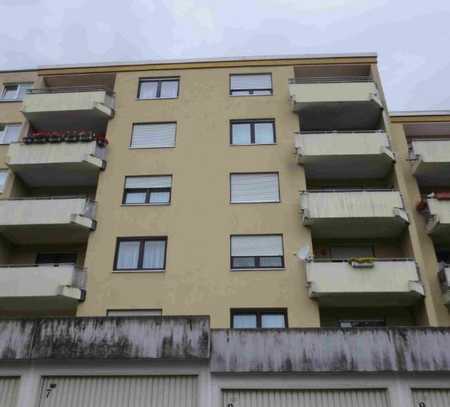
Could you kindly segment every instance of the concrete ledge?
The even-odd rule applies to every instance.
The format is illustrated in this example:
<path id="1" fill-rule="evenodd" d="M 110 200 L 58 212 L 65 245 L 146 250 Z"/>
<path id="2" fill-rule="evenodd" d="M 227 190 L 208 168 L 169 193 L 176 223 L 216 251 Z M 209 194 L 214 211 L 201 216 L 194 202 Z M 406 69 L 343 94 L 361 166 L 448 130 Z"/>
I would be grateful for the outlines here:
<path id="1" fill-rule="evenodd" d="M 87 318 L 67 318 L 20 320 L 0 320 L 0 361 L 13 360 L 81 360 L 90 359 L 94 360 L 117 359 L 152 359 L 161 360 L 210 359 L 209 317 L 89 317 Z"/>
<path id="2" fill-rule="evenodd" d="M 217 373 L 320 372 L 450 372 L 450 328 L 393 328 L 339 329 L 308 329 L 264 330 L 212 330 L 211 371 Z"/>

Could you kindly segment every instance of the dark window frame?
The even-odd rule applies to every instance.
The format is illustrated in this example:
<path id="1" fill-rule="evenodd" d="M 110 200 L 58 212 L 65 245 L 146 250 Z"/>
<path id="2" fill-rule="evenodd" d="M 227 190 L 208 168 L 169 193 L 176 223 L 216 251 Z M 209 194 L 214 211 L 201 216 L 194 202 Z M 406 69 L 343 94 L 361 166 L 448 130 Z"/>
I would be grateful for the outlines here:
<path id="1" fill-rule="evenodd" d="M 272 270 L 281 270 L 285 268 L 285 263 L 284 254 L 285 252 L 284 247 L 284 243 L 283 234 L 279 233 L 272 233 L 268 234 L 236 234 L 230 235 L 229 243 L 230 265 L 230 271 L 251 270 L 265 270 L 263 269 Z M 232 237 L 259 237 L 262 236 L 281 236 L 282 252 L 282 256 L 232 256 Z M 233 267 L 233 258 L 255 258 L 255 267 Z M 281 258 L 281 266 L 258 266 L 261 258 L 276 258 L 274 257 Z"/>
<path id="2" fill-rule="evenodd" d="M 179 97 L 180 89 L 180 77 L 175 76 L 173 77 L 169 77 L 147 78 L 139 78 L 137 96 L 137 100 L 165 100 L 176 99 Z M 152 98 L 143 98 L 140 96 L 141 92 L 141 84 L 147 82 L 153 82 L 157 83 L 157 88 L 156 97 Z M 161 90 L 163 82 L 172 82 L 177 81 L 177 97 L 161 97 Z"/>
<path id="3" fill-rule="evenodd" d="M 288 322 L 288 308 L 230 308 L 230 325 L 231 329 L 285 329 L 289 327 Z M 256 314 L 256 328 L 234 328 L 234 315 L 247 315 L 250 314 Z M 284 315 L 284 328 L 263 328 L 261 323 L 263 315 Z"/>
<path id="4" fill-rule="evenodd" d="M 275 118 L 269 118 L 267 119 L 240 119 L 230 120 L 230 145 L 235 146 L 243 146 L 264 145 L 273 145 L 277 143 L 276 131 Z M 273 143 L 255 143 L 256 138 L 255 134 L 255 125 L 260 123 L 271 123 L 273 131 Z M 250 124 L 250 144 L 237 144 L 233 143 L 233 124 Z"/>
<path id="5" fill-rule="evenodd" d="M 231 172 L 229 175 L 229 203 L 235 205 L 240 205 L 245 204 L 243 205 L 254 204 L 277 204 L 281 203 L 281 185 L 279 171 L 264 171 L 262 172 Z M 233 202 L 232 197 L 232 175 L 262 175 L 264 174 L 276 174 L 278 183 L 278 200 L 274 201 L 259 201 L 239 202 Z"/>
<path id="6" fill-rule="evenodd" d="M 162 272 L 166 270 L 167 257 L 168 237 L 166 236 L 134 236 L 132 237 L 117 237 L 115 250 L 113 267 L 113 271 L 122 272 Z M 162 268 L 143 268 L 144 250 L 146 240 L 147 241 L 165 241 L 164 252 L 164 260 Z M 136 268 L 118 268 L 117 265 L 119 254 L 119 248 L 121 242 L 130 242 L 130 241 L 134 242 L 138 241 L 140 244 L 139 248 L 138 267 Z"/>
<path id="7" fill-rule="evenodd" d="M 233 73 L 229 75 L 229 95 L 232 96 L 273 96 L 274 92 L 273 91 L 273 77 L 272 72 L 260 72 L 256 73 Z M 231 80 L 232 76 L 255 76 L 258 75 L 270 75 L 272 88 L 252 89 L 235 89 L 233 90 L 231 86 Z M 252 92 L 257 92 L 260 91 L 268 91 L 271 93 L 267 94 L 255 94 Z M 233 92 L 248 92 L 248 94 L 233 94 Z"/>
<path id="8" fill-rule="evenodd" d="M 173 178 L 172 174 L 163 174 L 161 175 L 141 175 L 125 176 L 124 181 L 122 200 L 122 205 L 129 206 L 162 206 L 171 204 L 172 196 L 172 186 Z M 125 188 L 127 178 L 141 178 L 144 177 L 171 177 L 171 187 L 167 188 Z M 128 192 L 146 192 L 145 203 L 126 203 L 126 197 Z M 152 192 L 169 192 L 169 198 L 168 202 L 160 203 L 150 203 L 150 196 Z"/>

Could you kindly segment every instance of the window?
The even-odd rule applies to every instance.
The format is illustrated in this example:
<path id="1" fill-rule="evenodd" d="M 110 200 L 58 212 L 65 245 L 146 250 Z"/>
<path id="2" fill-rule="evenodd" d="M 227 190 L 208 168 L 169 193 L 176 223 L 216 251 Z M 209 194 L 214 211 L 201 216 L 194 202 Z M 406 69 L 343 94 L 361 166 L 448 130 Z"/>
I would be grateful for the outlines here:
<path id="1" fill-rule="evenodd" d="M 275 133 L 275 124 L 273 119 L 268 120 L 241 120 L 231 121 L 231 138 L 230 143 L 234 145 L 269 144 L 273 144 L 276 142 Z"/>
<path id="2" fill-rule="evenodd" d="M 146 237 L 144 238 L 118 238 L 117 243 L 114 269 L 121 271 L 146 270 L 165 270 L 167 238 L 165 237 Z"/>
<path id="3" fill-rule="evenodd" d="M 0 170 L 0 193 L 3 193 L 6 183 L 8 175 L 8 170 Z"/>
<path id="4" fill-rule="evenodd" d="M 31 89 L 32 87 L 32 83 L 20 83 L 18 84 L 9 84 L 4 86 L 3 91 L 1 97 L 2 100 L 22 100 L 27 90 Z"/>
<path id="5" fill-rule="evenodd" d="M 231 237 L 231 269 L 246 269 L 283 268 L 284 266 L 282 235 L 235 235 Z"/>
<path id="6" fill-rule="evenodd" d="M 176 131 L 176 125 L 175 121 L 170 123 L 159 123 L 137 124 L 133 125 L 131 141 L 130 147 L 134 149 L 145 148 L 162 148 L 175 147 Z"/>
<path id="7" fill-rule="evenodd" d="M 122 309 L 118 310 L 107 310 L 107 316 L 113 317 L 132 316 L 162 316 L 162 310 L 160 309 Z"/>
<path id="8" fill-rule="evenodd" d="M 230 77 L 230 95 L 236 96 L 249 95 L 257 96 L 258 95 L 272 95 L 272 79 L 271 74 L 231 74 Z"/>
<path id="9" fill-rule="evenodd" d="M 130 176 L 125 178 L 125 189 L 123 199 L 123 204 L 132 205 L 146 204 L 155 205 L 170 204 L 171 196 L 172 176 Z"/>
<path id="10" fill-rule="evenodd" d="M 235 329 L 254 329 L 261 328 L 265 329 L 276 328 L 287 328 L 288 325 L 287 320 L 287 309 L 267 309 L 257 310 L 251 309 L 239 309 L 237 310 L 231 309 L 231 327 Z"/>
<path id="11" fill-rule="evenodd" d="M 278 173 L 247 173 L 245 174 L 231 174 L 230 181 L 231 203 L 262 203 L 279 202 L 280 200 L 279 187 Z"/>
<path id="12" fill-rule="evenodd" d="M 138 99 L 169 99 L 178 97 L 179 89 L 179 78 L 156 78 L 152 79 L 140 79 L 139 84 Z"/>
<path id="13" fill-rule="evenodd" d="M 20 124 L 0 124 L 0 144 L 9 144 L 13 142 L 17 142 L 19 139 L 22 125 Z"/>
<path id="14" fill-rule="evenodd" d="M 75 264 L 77 261 L 77 253 L 38 253 L 36 260 L 36 264 Z"/>
<path id="15" fill-rule="evenodd" d="M 378 320 L 342 320 L 338 321 L 338 327 L 343 328 L 354 328 L 363 327 L 361 328 L 368 327 L 385 327 L 386 325 L 385 321 L 382 319 Z"/>

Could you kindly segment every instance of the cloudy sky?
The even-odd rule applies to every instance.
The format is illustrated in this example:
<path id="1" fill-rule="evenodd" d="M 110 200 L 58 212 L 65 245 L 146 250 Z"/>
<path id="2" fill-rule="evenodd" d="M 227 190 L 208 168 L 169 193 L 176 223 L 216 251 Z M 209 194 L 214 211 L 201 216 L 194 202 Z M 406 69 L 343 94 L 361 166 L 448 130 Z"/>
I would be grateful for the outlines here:
<path id="1" fill-rule="evenodd" d="M 297 54 L 316 53 L 377 52 L 382 76 L 390 110 L 417 110 L 450 109 L 450 0 L 195 0 L 0 0 L 0 70 L 32 67 L 39 65 L 180 58 Z"/>

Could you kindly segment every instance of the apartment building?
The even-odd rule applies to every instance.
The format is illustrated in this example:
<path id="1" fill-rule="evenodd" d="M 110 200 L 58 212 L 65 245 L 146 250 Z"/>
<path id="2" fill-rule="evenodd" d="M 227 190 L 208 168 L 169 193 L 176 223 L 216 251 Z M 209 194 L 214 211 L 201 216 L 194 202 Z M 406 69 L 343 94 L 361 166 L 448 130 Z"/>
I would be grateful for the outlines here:
<path id="1" fill-rule="evenodd" d="M 124 64 L 42 67 L 31 70 L 0 72 L 0 183 L 0 407 L 97 406 L 323 406 L 450 406 L 450 172 L 450 112 L 388 112 L 375 54 L 353 54 L 154 62 Z"/>

